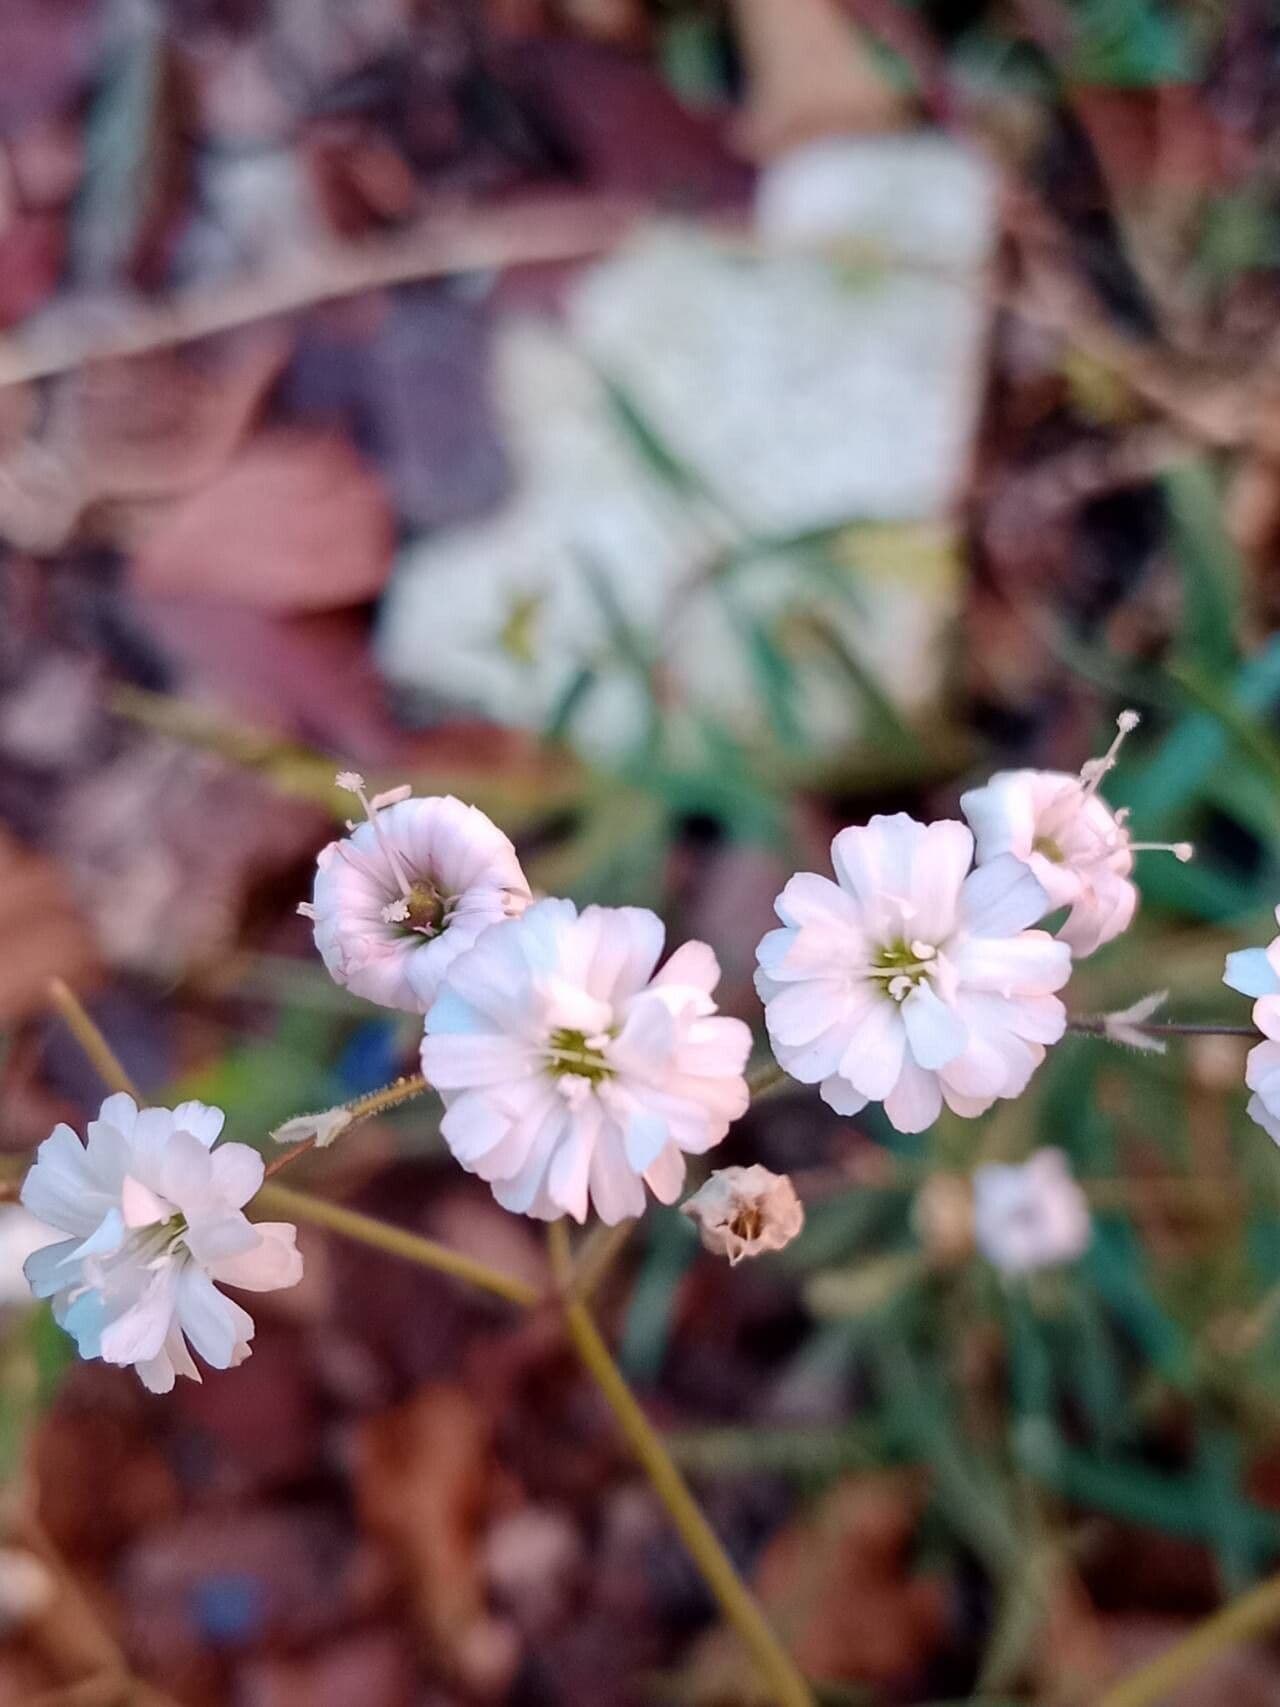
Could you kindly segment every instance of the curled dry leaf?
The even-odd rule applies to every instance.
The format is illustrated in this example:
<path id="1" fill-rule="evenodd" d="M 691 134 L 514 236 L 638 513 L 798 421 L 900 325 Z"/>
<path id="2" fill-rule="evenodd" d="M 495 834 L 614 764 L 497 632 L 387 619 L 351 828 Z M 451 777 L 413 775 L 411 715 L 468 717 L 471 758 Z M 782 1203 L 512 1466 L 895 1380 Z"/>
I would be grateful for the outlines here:
<path id="1" fill-rule="evenodd" d="M 390 568 L 395 523 L 381 482 L 348 444 L 328 434 L 284 430 L 267 433 L 244 448 L 210 483 L 173 506 L 139 546 L 132 563 L 132 583 L 143 591 L 213 596 L 279 611 L 323 610 L 362 602 L 378 594 Z"/>
<path id="2" fill-rule="evenodd" d="M 0 389 L 0 536 L 20 549 L 42 554 L 55 551 L 69 540 L 89 504 L 181 494 L 211 479 L 233 454 L 290 351 L 291 339 L 280 327 L 267 327 L 224 341 L 201 361 L 173 351 L 88 364 L 57 382 L 42 426 L 31 386 Z"/>

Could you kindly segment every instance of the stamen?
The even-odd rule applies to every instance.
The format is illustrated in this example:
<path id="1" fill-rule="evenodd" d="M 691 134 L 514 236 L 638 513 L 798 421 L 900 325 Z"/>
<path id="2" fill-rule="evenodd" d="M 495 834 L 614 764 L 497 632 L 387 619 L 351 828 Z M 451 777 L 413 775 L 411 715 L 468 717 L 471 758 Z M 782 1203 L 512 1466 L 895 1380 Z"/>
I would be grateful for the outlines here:
<path id="1" fill-rule="evenodd" d="M 1130 709 L 1121 712 L 1117 719 L 1117 732 L 1105 754 L 1085 762 L 1079 773 L 1083 794 L 1086 799 L 1096 792 L 1105 776 L 1114 768 L 1119 750 L 1126 736 L 1136 728 L 1140 721 L 1139 713 Z"/>
<path id="2" fill-rule="evenodd" d="M 912 952 L 920 962 L 926 962 L 936 957 L 937 950 L 934 945 L 918 940 L 913 940 L 909 945 Z"/>
<path id="3" fill-rule="evenodd" d="M 366 794 L 364 777 L 354 772 L 340 772 L 335 779 L 336 786 L 357 796 L 363 807 L 406 903 L 410 900 L 412 887 L 398 852 L 382 828 L 378 818 L 378 809 L 381 804 L 391 803 L 391 797 L 400 795 L 398 790 L 389 791 L 371 802 Z"/>
<path id="4" fill-rule="evenodd" d="M 410 915 L 410 902 L 402 896 L 398 899 L 389 903 L 381 909 L 381 917 L 384 923 L 395 923 L 407 921 Z"/>
<path id="5" fill-rule="evenodd" d="M 315 920 L 316 916 L 316 910 L 313 904 L 306 902 L 298 903 L 296 910 L 298 914 L 310 920 Z"/>
<path id="6" fill-rule="evenodd" d="M 1155 851 L 1165 851 L 1170 853 L 1181 863 L 1188 863 L 1194 856 L 1194 845 L 1189 842 L 1167 843 L 1145 842 L 1130 842 L 1128 847 L 1132 852 Z"/>

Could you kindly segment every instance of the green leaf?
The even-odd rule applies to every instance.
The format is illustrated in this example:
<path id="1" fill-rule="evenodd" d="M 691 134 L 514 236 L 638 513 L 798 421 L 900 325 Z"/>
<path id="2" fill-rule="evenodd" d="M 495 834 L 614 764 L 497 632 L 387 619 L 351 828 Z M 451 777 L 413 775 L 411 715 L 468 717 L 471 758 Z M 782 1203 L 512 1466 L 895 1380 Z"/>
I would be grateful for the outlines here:
<path id="1" fill-rule="evenodd" d="M 1170 468 L 1161 479 L 1175 556 L 1181 573 L 1183 596 L 1182 624 L 1178 642 L 1179 655 L 1199 670 L 1219 674 L 1233 674 L 1238 660 L 1237 642 L 1243 574 L 1239 555 L 1224 526 L 1222 494 L 1212 464 L 1204 457 Z"/>

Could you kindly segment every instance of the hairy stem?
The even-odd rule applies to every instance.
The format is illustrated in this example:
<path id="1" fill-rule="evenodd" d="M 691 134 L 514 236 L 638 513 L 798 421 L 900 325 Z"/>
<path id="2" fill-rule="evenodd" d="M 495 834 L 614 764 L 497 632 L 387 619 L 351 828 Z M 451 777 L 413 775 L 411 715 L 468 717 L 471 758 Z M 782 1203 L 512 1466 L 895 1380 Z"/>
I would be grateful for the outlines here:
<path id="1" fill-rule="evenodd" d="M 1132 1023 L 1124 1021 L 1127 1030 L 1155 1038 L 1193 1036 L 1220 1036 L 1256 1038 L 1261 1035 L 1253 1024 L 1225 1024 L 1205 1022 L 1144 1022 Z M 1096 1016 L 1071 1016 L 1068 1020 L 1068 1031 L 1080 1035 L 1110 1037 L 1115 1015 Z"/>
<path id="2" fill-rule="evenodd" d="M 425 1078 L 419 1075 L 397 1079 L 391 1084 L 340 1106 L 347 1110 L 352 1125 L 413 1099 L 431 1088 Z M 285 1150 L 266 1166 L 265 1175 L 270 1178 L 314 1147 L 317 1141 L 314 1135 Z"/>
<path id="3" fill-rule="evenodd" d="M 814 1707 L 814 1696 L 715 1535 L 657 1432 L 653 1429 L 613 1359 L 585 1304 L 575 1297 L 564 1222 L 553 1222 L 548 1231 L 554 1270 L 562 1287 L 562 1309 L 566 1328 L 575 1351 L 611 1409 L 622 1434 L 653 1487 L 719 1606 L 755 1659 L 778 1707 Z"/>
<path id="4" fill-rule="evenodd" d="M 1135 1670 L 1103 1694 L 1096 1707 L 1144 1707 L 1165 1701 L 1174 1690 L 1222 1652 L 1272 1629 L 1280 1620 L 1280 1575 L 1273 1576 L 1211 1616 L 1156 1658 Z"/>

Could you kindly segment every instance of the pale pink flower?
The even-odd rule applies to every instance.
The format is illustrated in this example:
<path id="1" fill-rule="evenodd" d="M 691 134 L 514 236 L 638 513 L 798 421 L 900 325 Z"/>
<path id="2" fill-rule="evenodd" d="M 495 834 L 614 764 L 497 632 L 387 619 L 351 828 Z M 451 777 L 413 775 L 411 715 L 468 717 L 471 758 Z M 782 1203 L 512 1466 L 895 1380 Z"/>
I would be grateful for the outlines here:
<path id="1" fill-rule="evenodd" d="M 750 1030 L 737 1019 L 718 1017 L 712 995 L 720 970 L 709 946 L 687 942 L 656 971 L 665 935 L 658 916 L 641 908 L 576 907 L 566 899 L 535 902 L 519 919 L 491 928 L 450 969 L 449 978 L 426 1015 L 422 1070 L 447 1105 L 441 1132 L 458 1162 L 491 1183 L 498 1203 L 509 1210 L 551 1220 L 566 1214 L 583 1221 L 590 1201 L 608 1224 L 643 1213 L 646 1184 L 664 1204 L 676 1200 L 685 1180 L 685 1153 L 700 1154 L 718 1144 L 749 1101 L 743 1070 L 750 1047 Z"/>
<path id="2" fill-rule="evenodd" d="M 1066 1026 L 1065 1008 L 1055 994 L 1070 977 L 1071 951 L 1045 932 L 1026 928 L 1045 913 L 1045 893 L 1020 861 L 1002 858 L 970 871 L 974 838 L 965 826 L 947 820 L 926 825 L 900 813 L 840 831 L 831 847 L 837 882 L 809 872 L 792 876 L 775 904 L 784 928 L 768 933 L 759 945 L 757 983 L 776 1057 L 786 1072 L 803 1083 L 819 1083 L 823 1097 L 839 1114 L 854 1114 L 871 1101 L 882 1101 L 891 1124 L 904 1133 L 923 1130 L 936 1119 L 944 1102 L 959 1115 L 976 1116 L 999 1098 L 1017 1096 Z"/>
<path id="3" fill-rule="evenodd" d="M 1250 1050 L 1246 1062 L 1246 1083 L 1252 1094 L 1246 1111 L 1276 1142 L 1280 1143 L 1280 937 L 1276 937 L 1266 948 L 1254 948 L 1235 952 L 1227 956 L 1223 982 L 1241 993 L 1255 998 L 1252 1014 L 1253 1021 L 1265 1039 Z M 1280 924 L 1279 906 L 1275 916 Z"/>
<path id="4" fill-rule="evenodd" d="M 368 800 L 360 776 L 343 772 L 338 784 L 359 796 L 368 816 L 345 837 L 329 844 L 319 855 L 312 902 L 299 909 L 313 920 L 316 945 L 333 979 L 355 994 L 385 1006 L 425 1013 L 450 965 L 492 923 L 517 915 L 529 903 L 530 891 L 510 839 L 479 810 L 450 796 L 414 798 L 403 788 Z"/>
<path id="5" fill-rule="evenodd" d="M 24 1268 L 34 1295 L 52 1299 L 55 1318 L 76 1341 L 80 1356 L 134 1367 L 151 1391 L 169 1391 L 178 1373 L 200 1380 L 187 1343 L 213 1368 L 230 1368 L 248 1357 L 255 1326 L 247 1312 L 217 1289 L 221 1284 L 258 1292 L 295 1285 L 303 1271 L 291 1224 L 248 1221 L 242 1209 L 263 1183 L 263 1159 L 249 1146 L 231 1143 L 213 1147 L 224 1123 L 223 1111 L 192 1100 L 173 1108 L 138 1109 L 132 1098 L 119 1092 L 106 1099 L 83 1144 L 71 1127 L 61 1123 L 41 1145 L 20 1192 L 24 1206 L 53 1232 L 70 1235 L 33 1252 Z"/>
<path id="6" fill-rule="evenodd" d="M 702 1245 L 713 1253 L 727 1256 L 731 1267 L 747 1257 L 783 1249 L 803 1230 L 804 1209 L 790 1178 L 756 1164 L 713 1171 L 700 1189 L 681 1205 L 681 1212 L 698 1223 Z"/>
<path id="7" fill-rule="evenodd" d="M 974 1170 L 974 1231 L 978 1248 L 990 1263 L 1008 1275 L 1017 1275 L 1074 1261 L 1087 1249 L 1093 1229 L 1087 1199 L 1072 1175 L 1066 1155 L 1055 1147 L 1038 1150 L 1020 1165 L 989 1164 Z"/>
<path id="8" fill-rule="evenodd" d="M 1138 724 L 1137 712 L 1121 713 L 1117 736 L 1104 756 L 1088 761 L 1079 775 L 1032 769 L 996 773 L 984 787 L 966 792 L 961 798 L 961 810 L 974 832 L 979 864 L 1001 856 L 1016 858 L 1026 866 L 1046 893 L 1046 913 L 1070 909 L 1057 935 L 1082 959 L 1124 931 L 1133 919 L 1139 896 L 1131 877 L 1136 852 L 1158 848 L 1184 860 L 1192 858 L 1191 844 L 1134 843 L 1130 838 L 1126 809 L 1112 810 L 1098 792 L 1102 780 L 1113 767 L 1123 738 Z"/>

